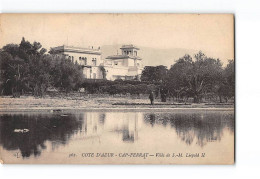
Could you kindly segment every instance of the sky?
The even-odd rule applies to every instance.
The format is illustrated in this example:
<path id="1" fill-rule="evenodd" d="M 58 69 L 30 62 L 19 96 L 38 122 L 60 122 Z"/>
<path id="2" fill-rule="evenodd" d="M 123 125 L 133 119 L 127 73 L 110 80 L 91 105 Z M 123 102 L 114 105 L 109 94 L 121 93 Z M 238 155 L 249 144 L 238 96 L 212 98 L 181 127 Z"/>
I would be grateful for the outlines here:
<path id="1" fill-rule="evenodd" d="M 63 45 L 62 44 L 80 47 L 87 47 L 92 46 L 97 47 L 107 45 L 127 44 L 158 49 L 185 49 L 198 51 L 201 50 L 208 56 L 220 59 L 225 65 L 229 59 L 234 59 L 234 20 L 233 15 L 229 14 L 0 14 L 0 48 L 8 43 L 20 43 L 22 37 L 31 42 L 36 41 L 40 42 L 44 48 L 48 48 Z"/>

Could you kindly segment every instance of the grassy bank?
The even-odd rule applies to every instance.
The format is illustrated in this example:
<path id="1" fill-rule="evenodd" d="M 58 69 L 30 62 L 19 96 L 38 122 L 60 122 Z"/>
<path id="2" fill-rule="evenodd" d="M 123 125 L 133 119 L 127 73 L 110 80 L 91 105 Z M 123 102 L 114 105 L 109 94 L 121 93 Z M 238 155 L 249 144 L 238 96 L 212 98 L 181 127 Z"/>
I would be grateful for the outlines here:
<path id="1" fill-rule="evenodd" d="M 135 98 L 128 96 L 121 97 L 119 96 L 84 96 L 71 96 L 47 96 L 43 98 L 37 98 L 30 96 L 21 96 L 20 98 L 2 97 L 0 99 L 0 111 L 48 111 L 60 109 L 63 110 L 80 110 L 95 109 L 97 108 L 102 109 L 135 108 L 139 108 L 143 109 L 148 108 L 161 108 L 161 109 L 165 108 L 169 109 L 174 108 L 214 108 L 218 109 L 223 108 L 230 109 L 234 108 L 234 104 L 216 103 L 202 103 L 198 104 L 192 103 L 178 103 L 171 101 L 163 103 L 164 102 L 160 102 L 160 99 L 156 99 L 154 105 L 150 105 L 150 102 L 148 98 Z"/>

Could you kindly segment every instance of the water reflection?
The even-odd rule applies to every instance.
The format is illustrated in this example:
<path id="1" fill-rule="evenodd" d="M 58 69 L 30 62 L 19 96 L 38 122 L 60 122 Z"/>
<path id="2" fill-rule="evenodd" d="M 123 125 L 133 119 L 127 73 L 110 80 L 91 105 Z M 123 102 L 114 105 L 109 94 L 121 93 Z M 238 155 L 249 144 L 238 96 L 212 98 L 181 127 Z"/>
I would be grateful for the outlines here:
<path id="1" fill-rule="evenodd" d="M 132 143 L 136 140 L 138 139 L 138 122 L 141 122 L 142 118 L 142 114 L 138 113 L 108 113 L 106 117 L 106 127 L 109 131 L 113 132 L 117 132 L 117 133 L 122 135 L 122 141 L 124 142 L 128 142 Z"/>
<path id="2" fill-rule="evenodd" d="M 208 142 L 214 142 L 221 141 L 225 131 L 234 132 L 234 116 L 232 112 L 205 112 L 187 113 L 183 112 L 179 113 L 153 113 L 131 112 L 126 113 L 122 112 L 85 112 L 85 113 L 62 115 L 58 114 L 0 114 L 0 145 L 6 150 L 20 150 L 23 157 L 38 156 L 49 147 L 51 151 L 59 150 L 59 146 L 65 146 L 73 141 L 84 141 L 84 147 L 91 145 L 98 144 L 100 148 L 105 139 L 117 143 L 114 147 L 123 148 L 125 144 L 130 144 L 134 146 L 136 142 L 140 139 L 143 145 L 152 145 L 146 143 L 151 142 L 163 148 L 168 146 L 161 146 L 160 142 L 175 141 L 176 137 L 188 146 L 193 144 L 201 147 L 205 146 Z M 161 134 L 165 134 L 166 138 L 153 141 L 153 137 L 161 136 Z M 22 133 L 14 131 L 27 128 L 29 132 Z M 51 147 L 47 146 L 46 142 L 51 143 Z"/>
<path id="3" fill-rule="evenodd" d="M 38 156 L 40 155 L 42 150 L 46 149 L 45 141 L 47 140 L 52 141 L 52 147 L 53 151 L 57 146 L 66 144 L 75 131 L 77 131 L 81 125 L 81 120 L 76 120 L 81 118 L 81 116 L 71 115 L 66 116 L 56 115 L 30 114 L 16 114 L 14 115 L 1 115 L 0 126 L 0 145 L 2 145 L 4 149 L 9 150 L 15 150 L 19 149 L 21 153 L 22 157 L 30 157 L 31 155 Z M 15 129 L 28 129 L 30 132 L 23 133 L 19 133 L 15 132 Z"/>
<path id="4" fill-rule="evenodd" d="M 191 113 L 161 114 L 145 114 L 144 118 L 145 122 L 153 127 L 155 125 L 160 125 L 165 126 L 169 125 L 174 128 L 179 138 L 183 141 L 188 145 L 191 145 L 196 139 L 196 144 L 202 147 L 209 142 L 220 141 L 223 135 L 223 131 L 225 128 L 232 132 L 234 131 L 234 117 L 232 113 L 215 113 L 209 112 L 211 113 Z"/>

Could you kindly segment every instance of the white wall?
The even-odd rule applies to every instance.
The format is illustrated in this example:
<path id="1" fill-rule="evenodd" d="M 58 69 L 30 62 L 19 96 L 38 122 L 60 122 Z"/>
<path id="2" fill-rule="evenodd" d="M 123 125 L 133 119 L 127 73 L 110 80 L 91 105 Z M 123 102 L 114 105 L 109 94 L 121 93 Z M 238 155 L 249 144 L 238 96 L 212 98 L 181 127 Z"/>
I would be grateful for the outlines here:
<path id="1" fill-rule="evenodd" d="M 135 64 L 134 59 L 130 59 L 129 57 L 128 62 L 128 66 L 135 66 Z"/>
<path id="2" fill-rule="evenodd" d="M 108 66 L 104 68 L 107 70 L 107 77 L 106 75 L 107 80 L 114 80 L 117 79 L 113 76 L 124 76 L 128 75 L 128 68 L 126 67 L 122 67 L 112 66 L 108 67 Z"/>
<path id="3" fill-rule="evenodd" d="M 107 74 L 106 78 L 109 80 L 113 80 L 117 79 L 117 76 L 131 76 L 135 77 L 137 75 L 141 75 L 142 71 L 142 69 L 141 67 L 134 69 L 130 69 L 129 71 L 129 67 L 135 68 L 135 60 L 130 58 L 126 59 L 114 59 L 116 60 L 109 59 L 105 59 L 104 63 L 106 67 L 104 68 L 107 70 Z M 141 60 L 137 60 L 137 62 L 141 64 Z M 119 63 L 117 64 L 119 65 L 115 65 L 115 62 Z"/>

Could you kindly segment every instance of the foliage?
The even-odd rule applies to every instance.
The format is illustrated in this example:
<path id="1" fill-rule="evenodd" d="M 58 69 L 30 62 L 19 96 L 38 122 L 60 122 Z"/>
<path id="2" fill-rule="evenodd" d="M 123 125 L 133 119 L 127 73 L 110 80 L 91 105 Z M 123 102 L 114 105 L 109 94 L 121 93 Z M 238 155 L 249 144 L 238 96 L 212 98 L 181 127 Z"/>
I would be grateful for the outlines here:
<path id="1" fill-rule="evenodd" d="M 155 89 L 155 85 L 144 82 L 136 81 L 130 81 L 117 80 L 113 81 L 103 80 L 85 80 L 85 81 L 82 85 L 83 89 L 84 87 L 88 93 L 100 93 L 105 94 L 114 95 L 118 94 L 123 95 L 129 94 L 132 95 L 149 94 L 149 92 L 151 89 Z"/>
<path id="2" fill-rule="evenodd" d="M 208 93 L 214 92 L 216 86 L 223 86 L 223 70 L 222 65 L 219 59 L 215 59 L 208 57 L 201 52 L 194 55 L 194 61 L 191 56 L 187 55 L 181 58 L 173 65 L 169 71 L 168 76 L 167 85 L 172 95 L 178 98 L 186 97 L 187 98 L 192 97 L 195 103 L 200 102 L 203 97 Z M 234 86 L 234 84 L 229 83 L 229 86 Z M 233 73 L 229 69 L 231 77 Z"/>
<path id="3" fill-rule="evenodd" d="M 50 75 L 53 77 L 52 82 L 53 87 L 57 88 L 63 91 L 68 92 L 74 90 L 78 90 L 80 87 L 81 83 L 82 83 L 84 78 L 83 75 L 82 67 L 80 65 L 76 64 L 75 64 L 68 59 L 67 59 L 63 56 L 53 56 L 52 59 L 52 65 L 50 71 Z"/>
<path id="4" fill-rule="evenodd" d="M 219 97 L 221 103 L 223 97 L 226 101 L 227 103 L 228 99 L 229 99 L 235 96 L 235 71 L 234 60 L 229 60 L 229 62 L 225 69 L 223 70 L 222 74 L 222 78 L 221 83 L 219 83 L 216 87 L 216 91 Z"/>
<path id="5" fill-rule="evenodd" d="M 48 87 L 54 87 L 59 88 L 67 92 L 71 90 L 77 90 L 79 87 L 83 79 L 83 73 L 81 68 L 78 64 L 74 64 L 63 56 L 61 56 L 46 54 L 46 49 L 42 48 L 42 46 L 39 42 L 35 42 L 31 43 L 23 38 L 20 44 L 8 44 L 3 47 L 0 52 L 1 86 L 1 94 L 9 95 L 13 95 L 14 97 L 18 97 L 22 94 L 27 92 L 31 93 L 36 96 L 41 96 L 44 94 Z"/>
<path id="6" fill-rule="evenodd" d="M 150 66 L 145 66 L 144 70 L 142 71 L 141 80 L 141 81 L 154 82 L 163 82 L 165 79 L 167 75 L 167 71 L 168 71 L 166 66 L 159 65 L 161 66 L 154 66 L 156 67 Z"/>

